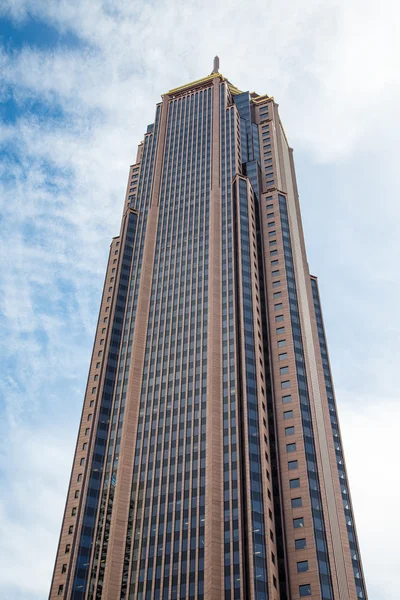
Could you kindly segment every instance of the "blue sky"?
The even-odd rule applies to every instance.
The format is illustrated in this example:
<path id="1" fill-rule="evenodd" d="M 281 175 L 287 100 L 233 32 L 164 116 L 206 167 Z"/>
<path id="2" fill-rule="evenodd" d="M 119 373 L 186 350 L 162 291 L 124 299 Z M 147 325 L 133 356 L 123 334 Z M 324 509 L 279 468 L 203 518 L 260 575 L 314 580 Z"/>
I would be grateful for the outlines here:
<path id="1" fill-rule="evenodd" d="M 318 275 L 363 561 L 371 600 L 398 600 L 396 575 L 400 567 L 396 451 L 400 413 L 398 373 L 399 357 L 399 243 L 400 191 L 398 160 L 400 73 L 399 9 L 396 2 L 381 0 L 378 13 L 373 1 L 255 0 L 251 11 L 238 0 L 203 0 L 138 2 L 85 0 L 65 2 L 38 0 L 4 0 L 0 5 L 0 258 L 0 355 L 0 597 L 5 600 L 41 600 L 47 598 L 91 351 L 109 243 L 118 232 L 129 165 L 135 160 L 137 145 L 153 117 L 155 105 L 164 91 L 210 73 L 214 54 L 221 57 L 221 71 L 240 89 L 272 94 L 280 106 L 281 117 L 294 150 L 310 270 Z"/>

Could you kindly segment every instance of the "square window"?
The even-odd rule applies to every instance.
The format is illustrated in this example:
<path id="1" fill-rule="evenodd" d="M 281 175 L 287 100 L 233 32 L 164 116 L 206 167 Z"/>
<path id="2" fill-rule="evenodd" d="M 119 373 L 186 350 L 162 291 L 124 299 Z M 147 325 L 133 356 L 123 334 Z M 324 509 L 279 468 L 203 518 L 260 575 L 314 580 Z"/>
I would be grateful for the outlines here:
<path id="1" fill-rule="evenodd" d="M 309 569 L 308 565 L 308 561 L 299 561 L 301 562 L 297 562 L 297 571 L 300 572 L 307 572 Z"/>
<path id="2" fill-rule="evenodd" d="M 295 549 L 298 550 L 305 549 L 306 547 L 306 539 L 304 538 L 299 539 L 295 540 Z"/>
<path id="3" fill-rule="evenodd" d="M 284 414 L 284 418 L 285 420 L 292 419 L 294 415 L 293 410 L 288 410 L 290 411 L 285 411 Z"/>
<path id="4" fill-rule="evenodd" d="M 285 430 L 285 435 L 287 436 L 294 435 L 295 431 L 295 427 L 293 426 L 289 427 L 286 427 Z"/>
<path id="5" fill-rule="evenodd" d="M 288 354 L 286 353 L 283 353 L 279 354 L 279 360 L 282 361 L 287 359 L 288 358 Z"/>
<path id="6" fill-rule="evenodd" d="M 290 371 L 289 370 L 288 366 L 284 366 L 286 367 L 281 367 L 280 369 L 280 373 L 281 375 L 286 374 Z"/>
<path id="7" fill-rule="evenodd" d="M 307 585 L 303 585 L 299 586 L 299 590 L 300 596 L 301 597 L 311 596 L 311 585 L 309 584 L 305 584 Z"/>
<path id="8" fill-rule="evenodd" d="M 290 381 L 285 381 L 281 382 L 281 388 L 284 389 L 290 388 Z"/>
<path id="9" fill-rule="evenodd" d="M 288 462 L 288 468 L 289 470 L 293 470 L 298 469 L 298 462 L 297 460 L 293 460 Z"/>
<path id="10" fill-rule="evenodd" d="M 296 528 L 303 528 L 304 526 L 304 518 L 295 518 L 297 519 L 293 519 L 293 527 Z"/>
<path id="11" fill-rule="evenodd" d="M 296 450 L 296 443 L 291 443 L 293 444 L 287 444 L 286 446 L 286 450 L 288 453 L 291 452 L 295 452 Z"/>
<path id="12" fill-rule="evenodd" d="M 284 320 L 284 316 L 282 315 L 278 315 L 276 316 L 275 317 L 275 322 L 282 322 Z"/>
<path id="13" fill-rule="evenodd" d="M 285 339 L 283 340 L 278 340 L 277 344 L 279 348 L 282 347 L 286 346 L 286 341 Z"/>
<path id="14" fill-rule="evenodd" d="M 272 284 L 273 288 L 274 286 L 275 288 L 280 286 L 281 284 L 280 280 L 273 282 Z"/>
<path id="15" fill-rule="evenodd" d="M 302 507 L 302 499 L 300 496 L 299 498 L 295 498 L 291 499 L 291 504 L 292 508 L 295 508 Z"/>
<path id="16" fill-rule="evenodd" d="M 291 479 L 290 482 L 290 488 L 292 489 L 299 488 L 300 486 L 300 479 L 298 478 L 294 479 Z"/>
<path id="17" fill-rule="evenodd" d="M 286 395 L 282 397 L 282 403 L 287 404 L 285 403 L 290 403 L 292 402 L 292 398 L 291 395 Z"/>

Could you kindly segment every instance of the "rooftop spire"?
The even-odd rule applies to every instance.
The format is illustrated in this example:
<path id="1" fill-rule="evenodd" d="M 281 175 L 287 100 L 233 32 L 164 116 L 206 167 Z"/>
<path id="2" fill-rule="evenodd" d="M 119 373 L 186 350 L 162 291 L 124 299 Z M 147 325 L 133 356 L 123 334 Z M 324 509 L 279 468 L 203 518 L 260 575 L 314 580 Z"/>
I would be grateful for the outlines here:
<path id="1" fill-rule="evenodd" d="M 212 73 L 218 73 L 219 71 L 219 57 L 217 56 L 214 57 L 213 65 L 213 69 Z"/>

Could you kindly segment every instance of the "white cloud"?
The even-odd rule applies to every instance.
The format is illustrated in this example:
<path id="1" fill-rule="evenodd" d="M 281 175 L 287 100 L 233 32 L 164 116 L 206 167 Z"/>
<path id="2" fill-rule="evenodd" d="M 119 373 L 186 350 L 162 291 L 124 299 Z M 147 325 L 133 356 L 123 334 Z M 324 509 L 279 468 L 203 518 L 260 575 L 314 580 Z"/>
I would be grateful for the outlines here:
<path id="1" fill-rule="evenodd" d="M 109 241 L 118 231 L 128 166 L 135 159 L 137 143 L 153 118 L 155 104 L 166 90 L 211 72 L 213 54 L 221 56 L 221 71 L 240 88 L 275 94 L 290 141 L 295 146 L 310 266 L 319 275 L 352 488 L 370 599 L 395 600 L 396 588 L 390 574 L 400 567 L 396 550 L 399 527 L 385 516 L 394 517 L 390 439 L 395 439 L 393 415 L 396 411 L 399 318 L 396 302 L 399 295 L 398 268 L 399 184 L 397 158 L 400 41 L 394 30 L 400 14 L 397 3 L 385 0 L 378 7 L 371 1 L 254 2 L 251 8 L 241 1 L 131 2 L 4 0 L 0 10 L 21 26 L 28 15 L 47 22 L 63 32 L 73 31 L 84 47 L 60 46 L 49 51 L 26 47 L 20 51 L 0 53 L 0 98 L 14 97 L 24 116 L 0 128 L 0 146 L 6 144 L 16 158 L 0 162 L 1 227 L 0 254 L 3 258 L 1 281 L 3 327 L 0 345 L 7 374 L 1 381 L 4 418 L 0 426 L 5 448 L 1 456 L 2 476 L 1 526 L 9 532 L 1 546 L 0 592 L 11 600 L 45 598 L 48 590 L 99 301 Z M 23 566 L 16 556 L 21 542 L 28 551 L 40 542 L 43 557 L 34 570 L 35 552 Z M 365 495 L 365 482 L 376 469 L 380 486 Z M 43 106 L 42 117 L 26 109 L 27 103 L 38 102 Z M 45 468 L 37 459 L 46 455 Z"/>

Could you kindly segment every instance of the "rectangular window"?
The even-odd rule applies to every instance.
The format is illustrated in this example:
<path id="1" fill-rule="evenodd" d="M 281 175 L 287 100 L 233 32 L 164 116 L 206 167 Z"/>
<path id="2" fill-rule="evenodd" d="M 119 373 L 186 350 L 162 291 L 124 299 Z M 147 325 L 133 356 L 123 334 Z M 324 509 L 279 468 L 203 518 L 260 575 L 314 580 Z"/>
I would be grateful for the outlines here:
<path id="1" fill-rule="evenodd" d="M 285 403 L 290 403 L 292 402 L 292 398 L 291 395 L 286 395 L 282 397 L 282 403 L 287 404 Z"/>
<path id="2" fill-rule="evenodd" d="M 88 435 L 90 431 L 90 428 L 86 428 L 85 431 L 85 435 Z"/>
<path id="3" fill-rule="evenodd" d="M 272 277 L 276 277 L 279 276 L 280 272 L 279 270 L 275 270 L 273 271 L 272 272 Z"/>
<path id="4" fill-rule="evenodd" d="M 87 443 L 85 443 L 87 442 L 83 443 L 82 450 L 86 450 L 87 448 Z"/>
<path id="5" fill-rule="evenodd" d="M 96 387 L 93 387 L 92 390 L 92 394 L 96 393 Z"/>
<path id="6" fill-rule="evenodd" d="M 286 367 L 281 367 L 280 370 L 280 375 L 286 374 L 290 371 L 289 370 L 288 366 L 284 366 Z"/>
<path id="7" fill-rule="evenodd" d="M 279 354 L 279 360 L 282 361 L 287 359 L 288 358 L 288 354 L 286 352 L 284 353 Z"/>
<path id="8" fill-rule="evenodd" d="M 281 382 L 281 388 L 284 389 L 290 388 L 290 381 L 286 380 L 286 381 Z"/>
<path id="9" fill-rule="evenodd" d="M 297 571 L 300 572 L 307 572 L 309 569 L 308 565 L 308 561 L 299 561 L 301 562 L 297 562 Z"/>
<path id="10" fill-rule="evenodd" d="M 275 221 L 270 221 L 268 224 L 268 228 L 276 226 L 275 225 Z"/>
<path id="11" fill-rule="evenodd" d="M 284 316 L 282 315 L 278 315 L 276 316 L 275 317 L 275 322 L 280 322 L 284 320 Z"/>
<path id="12" fill-rule="evenodd" d="M 71 516 L 75 516 L 76 514 L 76 509 L 77 511 L 76 507 L 73 507 L 71 512 Z"/>
<path id="13" fill-rule="evenodd" d="M 302 498 L 300 497 L 296 498 L 292 498 L 291 500 L 291 504 L 292 508 L 295 508 L 302 507 Z"/>
<path id="14" fill-rule="evenodd" d="M 268 218 L 272 218 L 274 217 L 274 213 L 272 211 L 271 213 L 267 213 L 267 218 L 270 219 Z"/>
<path id="15" fill-rule="evenodd" d="M 85 458 L 81 458 L 80 461 L 80 465 L 83 466 L 85 461 Z"/>
<path id="16" fill-rule="evenodd" d="M 298 478 L 296 479 L 291 479 L 290 482 L 290 488 L 292 489 L 301 487 L 300 486 L 300 479 Z"/>
<path id="17" fill-rule="evenodd" d="M 285 428 L 285 435 L 287 436 L 294 435 L 295 431 L 295 427 L 294 426 L 290 426 Z"/>
<path id="18" fill-rule="evenodd" d="M 281 310 L 283 308 L 283 304 L 282 303 L 278 303 L 274 305 L 274 310 Z"/>
<path id="19" fill-rule="evenodd" d="M 64 587 L 63 585 L 59 585 L 58 590 L 58 596 L 62 596 L 63 594 Z"/>
<path id="20" fill-rule="evenodd" d="M 283 340 L 279 340 L 277 343 L 278 347 L 282 347 L 286 346 L 286 341 L 285 339 Z"/>
<path id="21" fill-rule="evenodd" d="M 99 362 L 96 363 L 96 368 L 100 368 L 101 363 Z"/>
<path id="22" fill-rule="evenodd" d="M 273 288 L 274 286 L 275 288 L 280 286 L 281 284 L 281 283 L 279 280 L 272 283 Z"/>
<path id="23" fill-rule="evenodd" d="M 290 411 L 285 411 L 284 414 L 284 418 L 285 420 L 292 419 L 294 415 L 293 410 L 288 410 Z"/>
<path id="24" fill-rule="evenodd" d="M 70 525 L 68 530 L 68 534 L 72 534 L 73 532 L 73 525 Z"/>
<path id="25" fill-rule="evenodd" d="M 268 232 L 268 235 L 271 237 L 276 235 L 276 230 L 272 230 Z"/>
<path id="26" fill-rule="evenodd" d="M 66 572 L 67 568 L 67 564 L 66 563 L 62 565 L 62 568 L 61 573 L 64 574 Z"/>
<path id="27" fill-rule="evenodd" d="M 279 264 L 279 260 L 277 259 L 273 260 L 271 262 L 272 267 L 273 266 L 277 266 Z"/>
<path id="28" fill-rule="evenodd" d="M 292 460 L 294 461 L 288 461 L 288 469 L 290 470 L 294 470 L 298 469 L 298 461 L 296 460 Z"/>
<path id="29" fill-rule="evenodd" d="M 276 332 L 279 336 L 279 334 L 283 334 L 285 332 L 285 328 L 284 327 L 280 327 L 276 329 Z"/>
<path id="30" fill-rule="evenodd" d="M 293 519 L 293 527 L 296 528 L 303 528 L 304 526 L 304 518 L 295 518 L 297 519 Z"/>
<path id="31" fill-rule="evenodd" d="M 275 256 L 279 253 L 278 252 L 275 248 L 275 250 L 270 251 L 270 256 Z"/>
<path id="32" fill-rule="evenodd" d="M 300 585 L 299 588 L 300 597 L 312 596 L 311 595 L 311 585 L 309 584 L 305 584 L 307 585 Z"/>
<path id="33" fill-rule="evenodd" d="M 273 299 L 278 298 L 282 296 L 282 292 L 280 291 L 273 293 L 273 298 L 275 298 Z M 277 251 L 272 251 L 275 252 Z"/>
<path id="34" fill-rule="evenodd" d="M 269 241 L 269 246 L 273 246 L 277 245 L 277 240 L 273 240 Z"/>
<path id="35" fill-rule="evenodd" d="M 299 539 L 295 540 L 295 549 L 298 550 L 305 549 L 306 547 L 306 539 L 304 538 Z"/>
<path id="36" fill-rule="evenodd" d="M 291 452 L 295 452 L 296 450 L 296 443 L 286 444 L 286 450 L 288 453 Z M 291 428 L 286 428 L 289 429 Z M 286 435 L 288 435 L 287 433 Z"/>

